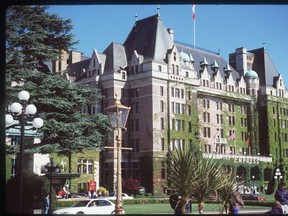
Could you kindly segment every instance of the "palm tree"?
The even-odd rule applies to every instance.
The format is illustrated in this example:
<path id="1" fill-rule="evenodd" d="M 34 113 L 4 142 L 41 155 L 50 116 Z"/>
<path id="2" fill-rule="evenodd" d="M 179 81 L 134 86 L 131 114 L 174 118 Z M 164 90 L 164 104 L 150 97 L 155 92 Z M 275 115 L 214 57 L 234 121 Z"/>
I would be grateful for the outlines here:
<path id="1" fill-rule="evenodd" d="M 182 150 L 180 149 L 173 151 L 168 152 L 167 160 L 169 175 L 168 181 L 171 187 L 182 199 L 178 202 L 178 207 L 180 210 L 179 214 L 184 214 L 187 201 L 191 195 L 195 185 L 194 178 L 195 180 L 195 172 L 197 167 L 197 163 L 202 157 L 199 150 L 196 148 L 189 147 Z"/>
<path id="2" fill-rule="evenodd" d="M 197 168 L 194 173 L 194 178 L 193 191 L 198 202 L 198 208 L 199 214 L 203 214 L 204 210 L 204 201 L 207 196 L 213 194 L 217 194 L 217 191 L 223 187 L 223 178 L 226 174 L 226 170 L 221 166 L 220 160 L 214 160 L 212 156 L 208 158 L 202 158 L 198 163 Z"/>
<path id="3" fill-rule="evenodd" d="M 167 158 L 168 170 L 170 171 L 168 181 L 172 189 L 182 198 L 178 203 L 180 211 L 177 213 L 184 214 L 185 212 L 185 208 L 187 201 L 193 192 L 198 202 L 199 213 L 202 214 L 204 210 L 204 200 L 207 196 L 211 194 L 215 194 L 223 185 L 223 181 L 224 177 L 227 173 L 225 169 L 221 165 L 220 161 L 212 159 L 214 157 L 207 158 L 203 158 L 203 155 L 199 148 L 190 146 L 190 147 L 183 149 L 178 149 L 174 151 L 170 151 Z"/>
<path id="4" fill-rule="evenodd" d="M 223 208 L 222 209 L 222 213 L 225 209 L 225 213 L 228 214 L 229 212 L 229 208 L 230 202 L 234 197 L 236 189 L 236 178 L 234 177 L 232 172 L 230 172 L 226 174 L 228 175 L 223 176 L 223 187 L 222 187 L 217 191 L 218 197 L 218 201 L 222 204 Z"/>

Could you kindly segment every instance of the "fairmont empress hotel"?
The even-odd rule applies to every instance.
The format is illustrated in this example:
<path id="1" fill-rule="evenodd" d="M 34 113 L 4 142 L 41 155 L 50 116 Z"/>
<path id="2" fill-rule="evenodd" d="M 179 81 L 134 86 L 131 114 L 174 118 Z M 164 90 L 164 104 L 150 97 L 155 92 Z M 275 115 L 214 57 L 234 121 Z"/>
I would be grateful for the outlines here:
<path id="1" fill-rule="evenodd" d="M 236 175 L 248 185 L 255 184 L 258 188 L 269 188 L 270 183 L 274 181 L 275 170 L 279 168 L 285 181 L 288 177 L 287 173 L 288 151 L 288 92 L 282 77 L 273 64 L 265 48 L 247 50 L 243 47 L 235 49 L 235 53 L 229 54 L 229 63 L 217 53 L 198 48 L 175 40 L 173 29 L 167 29 L 159 15 L 155 15 L 136 21 L 123 44 L 113 42 L 102 52 L 93 49 L 91 57 L 85 57 L 78 51 L 62 52 L 63 59 L 53 64 L 53 71 L 66 71 L 66 77 L 69 81 L 94 87 L 102 91 L 102 100 L 95 102 L 95 107 L 86 107 L 83 111 L 93 114 L 97 112 L 105 112 L 105 108 L 114 104 L 115 93 L 119 97 L 122 104 L 131 108 L 126 125 L 127 131 L 123 134 L 122 147 L 134 148 L 132 151 L 122 150 L 122 179 L 134 178 L 139 180 L 147 192 L 155 195 L 165 193 L 167 189 L 167 174 L 165 162 L 167 151 L 187 146 L 194 142 L 198 143 L 206 158 L 211 156 L 232 167 Z M 116 150 L 104 150 L 100 153 L 99 166 L 99 185 L 104 186 L 111 191 L 115 190 L 116 178 Z M 112 138 L 106 145 L 112 147 L 114 143 Z"/>

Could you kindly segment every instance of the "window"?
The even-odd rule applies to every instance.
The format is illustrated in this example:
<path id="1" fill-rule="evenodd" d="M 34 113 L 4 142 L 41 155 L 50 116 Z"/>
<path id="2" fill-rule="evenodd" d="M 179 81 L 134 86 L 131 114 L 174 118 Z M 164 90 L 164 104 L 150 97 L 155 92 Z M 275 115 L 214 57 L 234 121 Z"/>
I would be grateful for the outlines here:
<path id="1" fill-rule="evenodd" d="M 181 104 L 181 114 L 185 114 L 185 104 Z"/>
<path id="2" fill-rule="evenodd" d="M 228 104 L 228 111 L 230 112 L 234 112 L 235 111 L 234 108 L 234 104 Z"/>
<path id="3" fill-rule="evenodd" d="M 165 166 L 166 168 L 165 163 L 165 161 L 161 161 L 161 179 L 165 179 L 166 177 L 166 171 Z"/>
<path id="4" fill-rule="evenodd" d="M 191 100 L 192 98 L 191 91 L 188 91 L 188 100 Z"/>
<path id="5" fill-rule="evenodd" d="M 179 88 L 175 88 L 175 97 L 180 98 L 180 89 Z"/>
<path id="6" fill-rule="evenodd" d="M 174 89 L 175 88 L 171 87 L 171 97 L 174 97 Z"/>
<path id="7" fill-rule="evenodd" d="M 175 103 L 175 113 L 180 114 L 180 103 Z"/>
<path id="8" fill-rule="evenodd" d="M 203 129 L 203 133 L 204 137 L 210 138 L 211 137 L 210 128 L 208 127 L 204 127 Z"/>
<path id="9" fill-rule="evenodd" d="M 165 139 L 163 138 L 161 138 L 161 148 L 163 152 L 165 149 Z"/>
<path id="10" fill-rule="evenodd" d="M 164 130 L 164 118 L 161 118 L 161 129 Z"/>
<path id="11" fill-rule="evenodd" d="M 158 71 L 162 72 L 160 71 L 162 71 L 162 66 L 160 65 L 158 65 Z"/>
<path id="12" fill-rule="evenodd" d="M 192 132 L 192 124 L 189 120 L 189 132 Z"/>
<path id="13" fill-rule="evenodd" d="M 172 119 L 172 126 L 171 124 L 172 130 L 175 130 L 175 119 Z"/>
<path id="14" fill-rule="evenodd" d="M 134 90 L 136 91 L 136 95 L 134 96 L 139 97 L 139 94 L 140 90 L 141 89 L 137 88 Z"/>
<path id="15" fill-rule="evenodd" d="M 216 109 L 218 110 L 222 110 L 222 102 L 216 102 Z"/>
<path id="16" fill-rule="evenodd" d="M 160 111 L 163 112 L 164 112 L 164 101 L 160 101 Z"/>
<path id="17" fill-rule="evenodd" d="M 126 78 L 126 73 L 124 72 L 122 72 L 122 79 L 125 80 Z"/>
<path id="18" fill-rule="evenodd" d="M 229 125 L 234 126 L 235 124 L 235 117 L 233 116 L 229 116 Z"/>
<path id="19" fill-rule="evenodd" d="M 203 115 L 203 122 L 208 122 L 209 124 L 210 120 L 210 113 L 206 112 L 204 112 Z"/>
<path id="20" fill-rule="evenodd" d="M 209 100 L 202 99 L 202 107 L 205 108 L 209 109 L 210 105 L 210 104 Z"/>
<path id="21" fill-rule="evenodd" d="M 175 125 L 175 129 L 176 131 L 180 131 L 181 129 L 181 121 L 177 119 L 176 118 Z"/>
<path id="22" fill-rule="evenodd" d="M 139 131 L 139 119 L 136 119 L 136 129 L 135 127 L 136 131 Z"/>
<path id="23" fill-rule="evenodd" d="M 187 114 L 187 115 L 191 116 L 191 105 L 188 105 Z"/>
<path id="24" fill-rule="evenodd" d="M 175 112 L 174 103 L 175 102 L 171 102 L 171 113 L 174 113 Z"/>
<path id="25" fill-rule="evenodd" d="M 163 96 L 164 94 L 164 90 L 163 86 L 160 86 L 160 95 Z"/>
<path id="26" fill-rule="evenodd" d="M 91 160 L 83 159 L 79 159 L 77 165 L 77 169 L 78 173 L 87 174 L 92 174 L 93 166 L 93 161 Z"/>

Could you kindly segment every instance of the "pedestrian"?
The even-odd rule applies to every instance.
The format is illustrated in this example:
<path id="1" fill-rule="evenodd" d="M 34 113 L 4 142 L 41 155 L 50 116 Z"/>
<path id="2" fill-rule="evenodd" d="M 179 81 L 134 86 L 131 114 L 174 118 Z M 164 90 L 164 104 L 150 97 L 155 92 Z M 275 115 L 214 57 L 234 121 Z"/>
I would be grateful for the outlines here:
<path id="1" fill-rule="evenodd" d="M 50 207 L 50 203 L 49 194 L 44 198 L 43 203 L 43 210 L 44 214 L 48 214 Z"/>
<path id="2" fill-rule="evenodd" d="M 276 191 L 274 196 L 276 201 L 279 201 L 281 204 L 282 210 L 283 208 L 283 214 L 288 213 L 288 195 L 286 189 L 286 184 L 285 182 L 281 182 L 279 185 L 279 187 L 277 191 Z"/>
<path id="3" fill-rule="evenodd" d="M 273 204 L 273 205 L 270 211 L 266 212 L 269 214 L 274 214 L 272 215 L 279 214 L 283 214 L 283 210 L 280 202 L 276 200 Z"/>
<path id="4" fill-rule="evenodd" d="M 188 199 L 186 204 L 186 208 L 185 211 L 186 209 L 186 214 L 188 214 L 192 213 L 192 204 L 191 199 Z"/>
<path id="5" fill-rule="evenodd" d="M 230 205 L 229 210 L 230 214 L 235 215 L 239 214 L 240 205 L 244 207 L 244 203 L 241 196 L 240 195 L 238 191 L 235 191 L 233 196 L 230 200 Z"/>

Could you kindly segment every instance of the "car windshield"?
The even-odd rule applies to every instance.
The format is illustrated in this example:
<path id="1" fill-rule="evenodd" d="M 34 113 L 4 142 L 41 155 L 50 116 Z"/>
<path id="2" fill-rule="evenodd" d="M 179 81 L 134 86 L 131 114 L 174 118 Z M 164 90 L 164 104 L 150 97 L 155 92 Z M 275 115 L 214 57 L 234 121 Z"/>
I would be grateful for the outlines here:
<path id="1" fill-rule="evenodd" d="M 84 207 L 91 201 L 89 200 L 82 200 L 84 201 L 80 201 L 72 205 L 71 207 Z"/>

